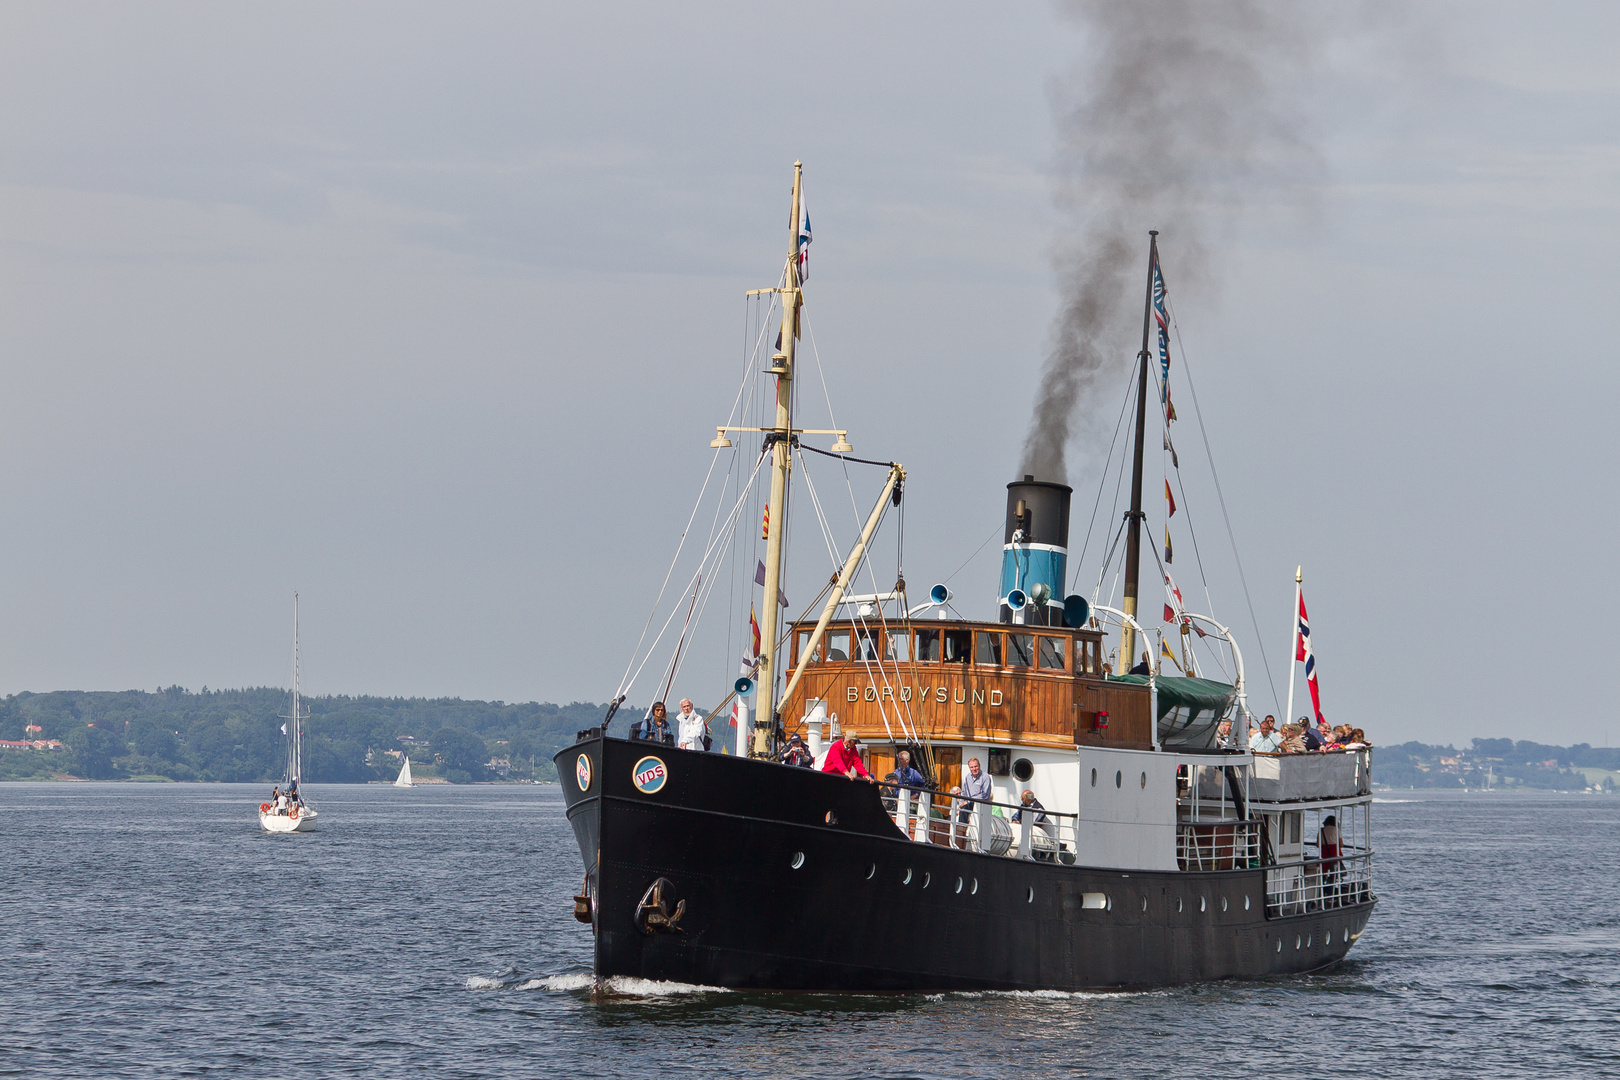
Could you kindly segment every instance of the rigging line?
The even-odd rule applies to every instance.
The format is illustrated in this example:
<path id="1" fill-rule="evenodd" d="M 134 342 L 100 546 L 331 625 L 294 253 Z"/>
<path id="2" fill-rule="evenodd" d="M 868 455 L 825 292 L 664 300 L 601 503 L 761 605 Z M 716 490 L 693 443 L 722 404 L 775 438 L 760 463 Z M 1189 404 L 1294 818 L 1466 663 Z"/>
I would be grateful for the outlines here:
<path id="1" fill-rule="evenodd" d="M 1161 369 L 1155 364 L 1154 377 L 1161 401 L 1160 409 L 1163 438 L 1163 447 L 1161 451 L 1161 472 L 1169 472 L 1164 467 L 1164 456 L 1170 453 L 1178 487 L 1183 495 L 1182 508 L 1187 515 L 1186 526 L 1193 542 L 1196 561 L 1200 571 L 1201 581 L 1206 593 L 1206 601 L 1211 617 L 1215 614 L 1213 600 L 1206 572 L 1202 562 L 1195 529 L 1191 521 L 1190 502 L 1186 496 L 1182 474 L 1171 450 L 1168 378 L 1164 377 Z M 1177 327 L 1177 343 L 1179 352 L 1182 345 Z M 1166 515 L 1165 524 L 1168 531 L 1169 519 Z M 1185 367 L 1186 358 L 1183 351 L 1183 362 Z"/>
<path id="2" fill-rule="evenodd" d="M 1111 506 L 1110 516 L 1118 513 L 1120 494 L 1122 488 L 1126 456 L 1122 451 L 1116 481 L 1116 489 Z M 1100 592 L 1101 584 L 1106 576 L 1119 542 L 1119 535 L 1117 534 L 1108 556 L 1100 567 L 1097 589 L 1093 596 L 1094 604 Z M 1127 393 L 1127 408 L 1135 400 L 1135 380 L 1132 380 Z M 1113 593 L 1111 589 L 1109 600 L 1112 607 Z M 1129 513 L 1127 510 L 1124 520 L 1128 523 Z M 1115 583 L 1117 588 L 1118 576 L 1116 572 Z"/>
<path id="3" fill-rule="evenodd" d="M 837 453 L 809 446 L 801 445 L 800 449 L 845 461 L 887 468 L 891 468 L 897 463 L 858 458 L 848 454 Z"/>
<path id="4" fill-rule="evenodd" d="M 1097 517 L 1101 496 L 1106 487 L 1106 473 L 1113 459 L 1113 451 L 1117 444 L 1131 396 L 1132 380 L 1127 379 L 1126 392 L 1123 397 L 1121 409 L 1102 473 L 1092 515 L 1088 527 L 1081 554 L 1075 565 L 1074 575 L 1070 585 L 1071 593 L 1076 588 Z"/>
<path id="5" fill-rule="evenodd" d="M 648 662 L 662 637 L 667 630 L 675 615 L 678 611 L 678 607 L 673 609 L 660 630 L 652 645 L 648 647 L 646 654 L 639 666 L 635 666 L 635 655 L 633 655 L 631 663 L 635 668 L 635 674 L 629 676 L 628 682 L 622 682 L 615 697 L 626 694 Z M 739 499 L 737 504 L 733 509 L 731 517 L 733 520 L 740 511 L 748 493 L 753 490 L 753 484 L 765 459 L 763 452 L 757 461 L 753 472 L 750 477 L 747 489 Z M 713 551 L 712 541 L 710 548 L 704 552 L 697 571 L 694 575 L 692 582 L 695 586 L 698 576 L 707 565 L 709 557 Z M 651 615 L 648 621 L 650 626 Z M 653 612 L 656 613 L 656 605 Z M 685 534 L 683 532 L 683 543 Z"/>
<path id="6" fill-rule="evenodd" d="M 1280 699 L 1277 694 L 1275 681 L 1270 670 L 1268 655 L 1255 613 L 1231 523 L 1200 409 L 1185 349 L 1179 331 L 1172 307 L 1170 311 L 1172 325 L 1176 333 L 1177 345 L 1183 356 L 1183 364 L 1194 405 L 1200 431 L 1229 539 L 1245 596 L 1263 663 L 1274 700 L 1274 708 L 1280 708 Z"/>
<path id="7" fill-rule="evenodd" d="M 815 360 L 819 379 L 823 390 L 828 410 L 828 415 L 831 426 L 836 428 L 836 421 L 825 377 L 824 367 L 819 356 L 819 352 L 807 312 L 808 304 L 801 304 L 800 315 L 805 331 L 810 341 L 813 356 Z"/>
<path id="8" fill-rule="evenodd" d="M 943 584 L 947 584 L 979 555 L 992 539 L 1004 530 L 1004 524 L 997 524 L 986 538 L 972 554 L 948 576 L 943 579 Z"/>
<path id="9" fill-rule="evenodd" d="M 715 467 L 719 460 L 719 450 L 716 448 L 703 484 L 688 521 L 683 529 L 673 558 L 653 605 L 620 683 L 615 693 L 615 699 L 624 694 L 628 688 L 626 681 L 639 653 L 646 634 L 652 622 L 683 549 L 693 521 L 700 506 Z M 758 472 L 758 464 L 754 471 Z"/>
<path id="10" fill-rule="evenodd" d="M 1115 537 L 1103 562 L 1100 567 L 1098 581 L 1092 596 L 1092 601 L 1094 606 L 1100 594 L 1102 581 L 1106 576 L 1108 568 L 1112 563 L 1113 558 L 1128 523 L 1128 513 L 1121 519 L 1121 523 L 1116 532 Z"/>

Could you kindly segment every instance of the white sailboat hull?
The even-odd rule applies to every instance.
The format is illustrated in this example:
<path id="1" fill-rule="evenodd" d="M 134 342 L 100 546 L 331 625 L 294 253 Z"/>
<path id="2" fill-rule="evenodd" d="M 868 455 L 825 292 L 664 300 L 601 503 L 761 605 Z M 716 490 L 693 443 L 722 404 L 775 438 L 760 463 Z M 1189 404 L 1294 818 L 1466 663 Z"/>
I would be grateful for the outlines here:
<path id="1" fill-rule="evenodd" d="M 313 808 L 304 807 L 296 817 L 273 813 L 260 812 L 261 826 L 265 831 L 275 833 L 310 832 L 314 830 L 319 814 Z"/>

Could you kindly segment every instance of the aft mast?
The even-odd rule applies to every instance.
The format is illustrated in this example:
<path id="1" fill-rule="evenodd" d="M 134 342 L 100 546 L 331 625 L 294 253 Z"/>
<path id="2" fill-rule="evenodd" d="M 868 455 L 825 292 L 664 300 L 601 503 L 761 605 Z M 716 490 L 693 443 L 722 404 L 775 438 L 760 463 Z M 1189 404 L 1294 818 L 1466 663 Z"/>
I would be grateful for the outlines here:
<path id="1" fill-rule="evenodd" d="M 1116 674 L 1123 674 L 1130 671 L 1135 662 L 1135 634 L 1132 623 L 1138 614 L 1141 532 L 1144 515 L 1142 505 L 1146 403 L 1148 387 L 1149 339 L 1152 320 L 1153 276 L 1158 257 L 1156 244 L 1157 230 L 1150 230 L 1150 248 L 1141 350 L 1138 357 L 1139 363 L 1135 440 L 1122 607 L 1128 619 L 1124 620 Z"/>
<path id="2" fill-rule="evenodd" d="M 752 757 L 773 757 L 776 714 L 777 643 L 780 623 L 780 573 L 786 522 L 785 506 L 791 459 L 792 417 L 792 386 L 800 307 L 802 303 L 799 261 L 802 163 L 796 160 L 794 167 L 788 258 L 782 298 L 782 324 L 779 347 L 769 373 L 776 376 L 776 425 L 764 435 L 773 453 L 769 507 L 761 639 L 757 674 L 760 699 L 751 752 Z"/>

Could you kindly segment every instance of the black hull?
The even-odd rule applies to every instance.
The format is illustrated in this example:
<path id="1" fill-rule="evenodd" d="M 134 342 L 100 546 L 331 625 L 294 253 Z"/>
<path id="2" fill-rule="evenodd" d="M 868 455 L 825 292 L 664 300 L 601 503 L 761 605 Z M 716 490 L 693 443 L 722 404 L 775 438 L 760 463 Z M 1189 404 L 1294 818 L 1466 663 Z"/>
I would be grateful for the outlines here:
<path id="1" fill-rule="evenodd" d="M 555 756 L 570 819 L 588 872 L 597 977 L 627 976 L 740 989 L 877 992 L 1145 987 L 1214 979 L 1302 973 L 1342 959 L 1366 925 L 1375 901 L 1305 915 L 1266 918 L 1262 870 L 1197 873 L 1104 870 L 983 855 L 908 841 L 889 819 L 873 786 L 824 773 L 599 736 L 578 743 Z M 642 931 L 635 916 L 648 889 L 658 878 L 668 879 L 667 908 L 685 901 L 677 932 Z M 632 766 L 649 752 L 667 763 L 668 778 L 655 794 L 643 794 L 632 782 Z M 576 781 L 579 755 L 590 760 L 591 783 L 583 792 Z M 1083 908 L 1084 893 L 1105 894 L 1108 908 Z"/>

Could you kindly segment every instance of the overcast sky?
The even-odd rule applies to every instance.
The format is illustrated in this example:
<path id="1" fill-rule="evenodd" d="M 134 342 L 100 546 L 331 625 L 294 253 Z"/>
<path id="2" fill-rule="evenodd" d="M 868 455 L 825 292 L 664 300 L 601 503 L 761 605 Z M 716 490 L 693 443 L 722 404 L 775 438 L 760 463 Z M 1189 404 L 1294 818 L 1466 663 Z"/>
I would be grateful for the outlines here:
<path id="1" fill-rule="evenodd" d="M 961 566 L 999 523 L 1060 301 L 1053 261 L 1070 220 L 1054 201 L 1054 96 L 1077 75 L 1082 29 L 1048 5 L 709 6 L 51 4 L 0 7 L 0 692 L 285 684 L 291 593 L 303 594 L 306 691 L 602 702 L 618 684 L 737 387 L 747 289 L 772 284 L 781 269 L 792 161 L 802 159 L 815 232 L 808 306 L 835 411 L 858 453 L 907 463 L 906 573 L 913 586 L 950 576 L 965 615 L 993 612 L 998 544 Z M 1620 736 L 1604 675 L 1620 646 L 1615 570 L 1616 249 L 1620 247 L 1620 10 L 1609 4 L 1468 4 L 1382 10 L 1333 27 L 1298 101 L 1319 163 L 1304 202 L 1257 200 L 1219 234 L 1211 280 L 1176 287 L 1176 237 L 1162 237 L 1180 328 L 1260 625 L 1257 642 L 1211 486 L 1187 480 L 1216 615 L 1241 632 L 1256 707 L 1283 696 L 1293 567 L 1304 564 L 1325 712 L 1384 743 L 1488 736 L 1602 744 Z M 735 674 L 723 633 L 685 668 L 678 692 L 712 702 Z M 823 467 L 817 481 L 846 544 L 857 515 L 840 473 Z M 1100 481 L 1088 446 L 1069 455 L 1080 531 Z M 788 595 L 808 598 L 825 574 L 825 556 L 797 560 Z M 1180 397 L 1182 453 L 1198 439 Z M 1120 389 L 1137 343 L 1119 340 Z M 853 491 L 864 516 L 877 475 Z"/>

